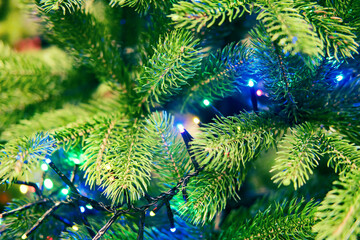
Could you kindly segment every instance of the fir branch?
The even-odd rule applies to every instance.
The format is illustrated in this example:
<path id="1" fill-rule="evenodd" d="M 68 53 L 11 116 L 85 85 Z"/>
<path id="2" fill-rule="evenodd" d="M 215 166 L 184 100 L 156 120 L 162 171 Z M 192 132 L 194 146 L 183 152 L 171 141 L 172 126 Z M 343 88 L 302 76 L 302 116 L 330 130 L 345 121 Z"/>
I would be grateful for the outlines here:
<path id="1" fill-rule="evenodd" d="M 319 5 L 314 2 L 304 1 L 296 1 L 296 6 L 302 11 L 304 16 L 312 23 L 317 32 L 320 39 L 325 45 L 328 56 L 334 56 L 338 61 L 340 53 L 343 58 L 352 57 L 352 54 L 357 53 L 357 49 L 359 45 L 356 42 L 356 35 L 352 32 L 354 29 L 344 23 L 342 19 L 336 13 L 336 9 L 332 8 L 326 8 Z M 341 11 L 341 7 L 337 9 Z M 334 50 L 333 55 L 331 50 Z"/>
<path id="2" fill-rule="evenodd" d="M 233 171 L 241 171 L 247 163 L 258 156 L 260 150 L 269 148 L 274 142 L 277 131 L 275 128 L 275 120 L 265 114 L 258 116 L 255 114 L 246 114 L 244 113 L 239 115 L 225 118 L 219 118 L 214 120 L 214 123 L 206 124 L 199 129 L 203 130 L 191 144 L 191 148 L 199 164 L 206 167 L 206 168 L 221 172 L 230 168 Z M 282 123 L 277 122 L 278 126 Z"/>
<path id="3" fill-rule="evenodd" d="M 319 206 L 315 216 L 320 220 L 313 228 L 317 235 L 316 239 L 357 239 L 357 237 L 360 233 L 360 214 L 360 173 L 357 169 L 353 169 L 348 173 L 340 177 L 339 181 L 334 182 L 335 187 L 326 196 Z"/>
<path id="4" fill-rule="evenodd" d="M 43 213 L 42 209 L 39 204 L 31 205 L 34 203 L 29 199 L 23 199 L 19 200 L 15 199 L 5 208 L 5 212 L 10 212 L 15 209 L 18 209 L 24 206 L 32 205 L 32 207 L 28 207 L 17 214 L 11 214 L 6 216 L 5 218 L 1 219 L 2 225 L 0 228 L 1 239 L 7 240 L 16 239 L 20 239 L 26 229 L 28 229 L 40 218 Z"/>
<path id="5" fill-rule="evenodd" d="M 34 202 L 31 202 L 19 207 L 5 212 L 0 214 L 0 218 L 2 218 L 12 214 L 17 213 L 21 211 L 25 210 L 34 206 L 46 203 L 51 201 L 53 201 L 47 198 L 45 198 Z"/>
<path id="6" fill-rule="evenodd" d="M 0 173 L 0 182 L 2 183 L 8 180 L 11 184 L 15 180 L 20 176 L 23 176 L 28 183 L 28 181 L 30 172 L 36 167 L 39 166 L 40 162 L 52 154 L 56 149 L 55 141 L 52 137 L 47 134 L 42 133 L 38 133 L 29 138 L 24 138 L 15 140 L 5 144 L 5 148 L 0 153 L 1 166 Z"/>
<path id="7" fill-rule="evenodd" d="M 266 28 L 266 30 L 271 37 L 271 41 L 276 43 L 281 46 L 284 52 L 294 54 L 300 52 L 305 54 L 314 58 L 318 58 L 323 55 L 322 48 L 323 50 L 323 44 L 312 29 L 310 22 L 305 19 L 300 13 L 301 10 L 295 7 L 293 0 L 281 0 L 283 1 L 273 0 L 269 1 L 265 0 L 258 0 L 257 4 L 262 10 L 256 18 L 260 19 Z"/>
<path id="8" fill-rule="evenodd" d="M 13 51 L 1 41 L 0 44 L 0 56 L 1 60 L 0 69 L 1 73 L 0 80 L 0 84 L 2 88 L 0 95 L 0 113 L 2 121 L 0 123 L 0 132 L 10 124 L 18 121 L 29 106 L 36 105 L 45 101 L 49 101 L 63 93 L 66 87 L 70 83 L 69 78 L 73 73 L 72 68 L 72 62 L 66 54 L 60 50 L 55 48 L 51 48 L 33 53 L 17 53 Z"/>
<path id="9" fill-rule="evenodd" d="M 92 187 L 97 184 L 104 188 L 104 194 L 112 200 L 112 204 L 122 203 L 126 200 L 125 193 L 129 191 L 132 194 L 129 196 L 131 201 L 137 200 L 144 195 L 150 176 L 150 149 L 146 149 L 140 142 L 141 135 L 137 126 L 120 116 L 115 116 L 108 118 L 99 118 L 95 124 L 95 129 L 86 140 L 84 155 L 89 157 L 86 162 L 81 168 L 86 171 L 86 182 Z"/>
<path id="10" fill-rule="evenodd" d="M 145 67 L 141 77 L 139 80 L 137 91 L 141 97 L 139 106 L 144 105 L 149 109 L 149 105 L 153 106 L 157 103 L 163 103 L 167 101 L 170 96 L 174 96 L 180 91 L 182 86 L 188 84 L 187 81 L 192 78 L 200 67 L 201 62 L 200 51 L 196 46 L 199 41 L 194 39 L 190 32 L 188 32 L 181 30 L 175 30 L 160 38 L 152 56 Z"/>
<path id="11" fill-rule="evenodd" d="M 210 27 L 215 24 L 216 21 L 219 20 L 218 25 L 222 25 L 226 19 L 230 21 L 230 22 L 236 19 L 241 17 L 245 12 L 251 13 L 251 6 L 246 5 L 251 1 L 247 0 L 237 0 L 233 1 L 229 0 L 200 0 L 202 1 L 191 0 L 191 2 L 181 1 L 173 5 L 172 9 L 171 9 L 173 13 L 168 16 L 175 22 L 177 28 L 187 27 L 185 28 L 190 29 L 196 28 L 198 33 L 203 27 Z"/>
<path id="12" fill-rule="evenodd" d="M 64 15 L 65 15 L 66 11 L 70 13 L 74 11 L 82 6 L 83 2 L 82 0 L 40 0 L 41 6 L 42 7 L 40 7 L 43 11 L 48 12 L 52 10 L 56 11 L 60 9 L 62 10 Z"/>
<path id="13" fill-rule="evenodd" d="M 45 23 L 45 33 L 54 43 L 67 50 L 72 55 L 83 62 L 90 65 L 101 81 L 128 84 L 126 65 L 121 58 L 119 47 L 115 43 L 107 31 L 107 28 L 92 15 L 81 9 L 77 9 L 72 14 L 68 13 L 64 15 L 57 12 L 43 12 L 42 16 Z M 122 86 L 117 86 L 123 91 Z"/>
<path id="14" fill-rule="evenodd" d="M 175 183 L 179 180 L 189 171 L 191 166 L 189 156 L 187 153 L 184 142 L 178 138 L 178 133 L 174 127 L 174 118 L 165 112 L 160 112 L 162 113 L 155 112 L 147 118 L 144 127 L 143 135 L 144 143 L 148 149 L 151 149 L 152 159 L 155 169 L 154 173 L 160 174 L 163 182 L 167 184 Z"/>
<path id="15" fill-rule="evenodd" d="M 302 116 L 299 110 L 299 103 L 310 101 L 308 99 L 304 99 L 304 91 L 308 91 L 313 88 L 314 82 L 311 76 L 312 76 L 316 73 L 315 66 L 319 63 L 315 62 L 310 63 L 312 60 L 306 56 L 293 55 L 289 54 L 284 54 L 279 46 L 272 42 L 269 34 L 267 34 L 264 26 L 259 25 L 250 32 L 251 40 L 251 47 L 253 48 L 253 52 L 251 61 L 253 62 L 251 69 L 254 74 L 258 75 L 259 78 L 264 79 L 264 84 L 270 97 L 281 111 L 281 116 L 288 119 L 290 123 L 295 122 L 299 122 Z"/>
<path id="16" fill-rule="evenodd" d="M 282 184 L 286 186 L 293 182 L 295 190 L 300 187 L 309 179 L 309 175 L 313 174 L 313 169 L 318 166 L 320 158 L 323 153 L 321 147 L 322 132 L 308 122 L 291 129 L 291 135 L 286 135 L 279 145 L 280 151 L 278 151 L 279 156 L 276 158 L 275 163 L 270 172 L 276 171 L 276 173 L 271 179 L 276 183 Z"/>
<path id="17" fill-rule="evenodd" d="M 271 205 L 264 211 L 259 211 L 253 218 L 248 220 L 244 223 L 236 221 L 226 230 L 221 234 L 220 238 L 225 240 L 230 239 L 313 239 L 316 235 L 312 232 L 312 228 L 316 222 L 315 214 L 316 214 L 316 204 L 313 200 L 306 203 L 304 199 L 298 200 L 295 198 L 289 202 L 285 201 L 281 204 L 277 203 Z"/>
<path id="18" fill-rule="evenodd" d="M 239 189 L 241 182 L 241 178 L 245 176 L 235 177 L 227 172 L 204 171 L 199 174 L 198 177 L 192 178 L 190 182 L 187 185 L 187 190 L 189 194 L 187 201 L 182 203 L 177 209 L 183 217 L 185 217 L 194 224 L 204 224 L 212 220 L 218 212 L 222 211 L 225 207 L 228 198 L 237 199 L 239 198 L 236 191 Z"/>
<path id="19" fill-rule="evenodd" d="M 65 202 L 56 202 L 55 204 L 44 213 L 32 227 L 23 234 L 22 239 L 26 239 L 27 238 L 43 223 L 46 219 L 54 214 L 54 212 L 62 205 L 67 203 Z"/>
<path id="20" fill-rule="evenodd" d="M 334 168 L 335 172 L 341 175 L 346 174 L 353 169 L 359 169 L 360 165 L 360 158 L 359 147 L 353 144 L 342 135 L 336 132 L 332 131 L 328 131 L 324 140 L 325 150 L 324 150 L 328 157 L 329 157 L 327 166 Z"/>
<path id="21" fill-rule="evenodd" d="M 244 72 L 245 65 L 248 60 L 248 49 L 238 43 L 232 43 L 213 54 L 211 54 L 203 60 L 203 65 L 191 84 L 192 86 L 184 93 L 185 97 L 187 95 L 186 99 L 183 104 L 183 109 L 189 101 L 191 103 L 199 102 L 203 99 L 208 99 L 211 101 L 219 100 L 232 94 L 236 91 L 240 91 L 239 86 L 242 85 L 247 85 L 241 81 L 245 81 L 241 77 Z"/>
<path id="22" fill-rule="evenodd" d="M 112 0 L 110 2 L 110 7 L 119 6 L 123 7 L 127 6 L 132 7 L 136 9 L 136 11 L 143 12 L 147 12 L 150 8 L 166 10 L 174 3 L 178 1 L 179 0 L 169 0 L 165 1 L 161 0 Z"/>

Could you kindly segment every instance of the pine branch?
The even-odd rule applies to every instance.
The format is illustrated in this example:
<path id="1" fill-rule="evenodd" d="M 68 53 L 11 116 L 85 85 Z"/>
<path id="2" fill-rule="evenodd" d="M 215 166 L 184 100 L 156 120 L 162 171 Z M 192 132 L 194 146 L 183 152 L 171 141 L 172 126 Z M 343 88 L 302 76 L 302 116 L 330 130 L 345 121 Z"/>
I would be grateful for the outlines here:
<path id="1" fill-rule="evenodd" d="M 74 12 L 76 9 L 81 7 L 83 3 L 83 1 L 81 0 L 43 0 L 45 1 L 40 1 L 41 3 L 41 8 L 44 12 L 48 12 L 52 10 L 56 11 L 60 9 L 62 10 L 64 15 L 67 13 L 65 12 Z"/>
<path id="2" fill-rule="evenodd" d="M 277 172 L 271 179 L 276 183 L 282 184 L 286 186 L 293 182 L 295 190 L 305 184 L 305 182 L 309 179 L 309 175 L 313 174 L 313 169 L 318 166 L 320 158 L 323 154 L 321 147 L 321 138 L 323 137 L 321 131 L 309 123 L 308 122 L 291 129 L 291 135 L 286 135 L 279 145 L 280 151 L 278 151 L 279 156 L 276 158 L 275 163 L 270 172 Z"/>
<path id="3" fill-rule="evenodd" d="M 196 47 L 198 40 L 194 40 L 194 39 L 190 32 L 179 30 L 175 30 L 160 38 L 152 56 L 145 67 L 140 79 L 139 79 L 137 91 L 141 97 L 140 100 L 139 106 L 144 105 L 148 109 L 158 103 L 163 103 L 178 93 L 184 85 L 188 84 L 187 81 L 192 78 L 200 67 L 201 62 L 200 49 Z"/>
<path id="4" fill-rule="evenodd" d="M 126 65 L 121 58 L 120 51 L 118 47 L 112 40 L 105 27 L 92 15 L 81 9 L 77 9 L 72 13 L 67 13 L 64 15 L 57 12 L 42 12 L 41 15 L 45 24 L 45 32 L 51 41 L 52 41 L 59 46 L 67 50 L 70 54 L 78 59 L 82 62 L 90 65 L 101 81 L 128 84 Z M 125 90 L 121 86 L 117 85 L 121 91 Z"/>
<path id="5" fill-rule="evenodd" d="M 214 123 L 206 124 L 199 129 L 203 130 L 191 144 L 191 148 L 195 157 L 201 166 L 206 166 L 206 168 L 221 172 L 226 171 L 230 168 L 233 171 L 242 171 L 246 163 L 257 157 L 261 149 L 268 149 L 274 142 L 277 131 L 274 127 L 276 120 L 266 114 L 258 116 L 255 114 L 246 114 L 244 113 L 239 115 L 225 118 L 219 118 L 214 120 Z M 281 122 L 277 122 L 277 127 L 281 127 Z"/>
<path id="6" fill-rule="evenodd" d="M 81 168 L 86 171 L 87 184 L 93 187 L 97 184 L 104 188 L 104 194 L 112 200 L 112 204 L 122 203 L 126 200 L 125 193 L 130 192 L 130 200 L 134 201 L 143 196 L 148 184 L 150 177 L 151 158 L 150 149 L 146 149 L 141 142 L 141 134 L 136 124 L 129 121 L 120 116 L 115 116 L 108 118 L 99 118 L 94 125 L 95 129 L 86 140 L 84 155 L 89 156 L 86 162 Z"/>
<path id="7" fill-rule="evenodd" d="M 0 152 L 1 165 L 0 174 L 0 182 L 2 183 L 7 180 L 11 183 L 15 180 L 20 176 L 24 177 L 26 182 L 28 182 L 29 176 L 32 170 L 39 166 L 40 162 L 52 154 L 56 149 L 55 141 L 52 137 L 47 134 L 42 133 L 38 133 L 29 138 L 24 138 L 13 141 L 6 144 L 4 150 Z"/>
<path id="8" fill-rule="evenodd" d="M 244 224 L 244 222 L 235 221 L 230 227 L 221 234 L 220 238 L 225 240 L 230 239 L 313 239 L 316 235 L 312 232 L 312 228 L 316 221 L 315 215 L 316 213 L 316 204 L 314 201 L 306 202 L 302 199 L 298 201 L 297 199 L 293 199 L 289 202 L 285 201 L 281 204 L 277 203 L 269 206 L 266 210 L 258 212 L 253 218 L 248 220 Z"/>
<path id="9" fill-rule="evenodd" d="M 0 84 L 2 88 L 0 95 L 0 113 L 2 121 L 0 123 L 0 132 L 10 124 L 16 122 L 25 115 L 23 114 L 29 106 L 37 105 L 45 101 L 49 101 L 62 94 L 65 90 L 66 86 L 70 84 L 71 76 L 73 75 L 71 59 L 63 52 L 55 48 L 51 48 L 34 53 L 17 53 L 13 51 L 7 46 L 0 42 L 0 57 L 2 60 L 0 67 L 1 74 L 0 79 Z"/>
<path id="10" fill-rule="evenodd" d="M 294 54 L 300 52 L 310 56 L 314 58 L 318 58 L 323 55 L 322 48 L 323 50 L 323 44 L 312 29 L 311 23 L 300 14 L 301 9 L 297 9 L 293 0 L 281 0 L 283 1 L 273 0 L 269 1 L 265 0 L 258 0 L 257 4 L 262 10 L 256 18 L 260 19 L 266 28 L 266 30 L 271 37 L 271 41 L 276 43 L 281 46 L 284 52 Z"/>
<path id="11" fill-rule="evenodd" d="M 225 209 L 227 199 L 239 199 L 236 191 L 239 189 L 242 179 L 246 174 L 238 174 L 241 176 L 235 176 L 227 172 L 203 171 L 205 172 L 200 173 L 198 177 L 192 178 L 190 182 L 187 185 L 187 191 L 189 194 L 187 201 L 180 204 L 177 208 L 181 215 L 194 224 L 200 224 L 204 225 L 213 219 L 217 213 Z M 183 202 L 179 198 L 177 202 Z"/>
<path id="12" fill-rule="evenodd" d="M 336 9 L 332 8 L 326 8 L 319 5 L 314 2 L 304 1 L 296 1 L 297 6 L 304 14 L 304 15 L 312 24 L 316 30 L 321 40 L 325 45 L 328 56 L 334 56 L 338 61 L 340 53 L 343 58 L 352 57 L 352 54 L 357 53 L 357 49 L 359 45 L 356 42 L 356 35 L 352 32 L 354 29 L 344 24 L 342 19 L 336 13 Z M 341 11 L 341 7 L 337 9 Z M 331 50 L 335 51 L 332 54 Z"/>
<path id="13" fill-rule="evenodd" d="M 169 0 L 167 1 L 159 0 L 116 0 L 110 0 L 110 7 L 119 6 L 123 7 L 127 6 L 135 8 L 138 12 L 146 13 L 150 8 L 165 10 L 169 9 L 172 3 L 179 1 L 177 0 Z"/>
<path id="14" fill-rule="evenodd" d="M 312 228 L 317 234 L 316 239 L 357 239 L 357 237 L 360 233 L 360 190 L 360 174 L 358 169 L 353 169 L 348 173 L 340 177 L 339 181 L 334 182 L 335 188 L 329 192 L 321 203 L 315 215 L 320 221 Z"/>
<path id="15" fill-rule="evenodd" d="M 5 212 L 1 214 L 0 213 L 0 218 L 3 218 L 9 215 L 14 214 L 27 209 L 32 207 L 38 205 L 52 201 L 53 200 L 47 199 L 49 198 L 45 198 L 34 202 L 29 203 L 19 207 Z"/>
<path id="16" fill-rule="evenodd" d="M 22 235 L 22 239 L 26 239 L 27 238 L 43 223 L 46 219 L 54 214 L 54 212 L 62 205 L 67 203 L 65 202 L 56 202 L 53 206 L 44 213 L 33 226 Z"/>
<path id="17" fill-rule="evenodd" d="M 171 9 L 173 13 L 168 16 L 175 22 L 177 28 L 184 28 L 191 29 L 196 28 L 198 33 L 203 27 L 210 27 L 218 21 L 219 26 L 223 24 L 225 20 L 229 20 L 230 22 L 236 19 L 241 17 L 245 12 L 251 13 L 252 7 L 246 4 L 252 1 L 246 0 L 237 0 L 233 1 L 229 0 L 205 0 L 199 1 L 191 0 L 191 2 L 181 1 L 179 3 L 175 3 Z"/>
<path id="18" fill-rule="evenodd" d="M 173 126 L 174 126 L 174 118 L 165 112 L 160 112 L 162 113 L 155 112 L 146 119 L 146 123 L 144 125 L 144 129 L 143 133 L 144 137 L 143 143 L 151 150 L 152 157 L 152 161 L 154 165 L 154 169 L 153 173 L 159 174 L 163 183 L 169 184 L 171 183 L 175 183 L 181 179 L 191 168 L 189 156 L 187 153 L 184 142 L 178 138 L 178 133 Z"/>
<path id="19" fill-rule="evenodd" d="M 203 99 L 207 99 L 211 101 L 220 100 L 218 99 L 224 98 L 232 94 L 236 91 L 240 91 L 240 85 L 246 85 L 241 77 L 245 70 L 246 64 L 248 60 L 248 49 L 238 43 L 232 43 L 213 54 L 211 54 L 203 60 L 203 65 L 192 82 L 191 87 L 183 94 L 187 96 L 183 104 L 183 109 L 187 103 L 192 103 L 199 102 Z"/>

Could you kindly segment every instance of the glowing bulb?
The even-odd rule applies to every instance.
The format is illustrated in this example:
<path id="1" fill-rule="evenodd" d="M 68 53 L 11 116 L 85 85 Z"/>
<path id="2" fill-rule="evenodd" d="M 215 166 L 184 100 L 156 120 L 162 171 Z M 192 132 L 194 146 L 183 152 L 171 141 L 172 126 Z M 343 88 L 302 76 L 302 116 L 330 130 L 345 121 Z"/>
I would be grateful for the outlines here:
<path id="1" fill-rule="evenodd" d="M 255 84 L 253 79 L 249 79 L 248 84 L 249 87 L 254 87 Z"/>
<path id="2" fill-rule="evenodd" d="M 80 165 L 80 160 L 78 158 L 74 158 L 70 157 L 69 159 L 74 162 L 74 163 L 78 165 L 79 163 Z"/>
<path id="3" fill-rule="evenodd" d="M 108 170 L 112 169 L 111 168 L 111 165 L 109 164 L 108 164 L 104 167 Z"/>
<path id="4" fill-rule="evenodd" d="M 179 129 L 180 133 L 184 133 L 185 131 L 185 129 L 183 125 L 181 124 L 177 124 L 177 128 Z"/>
<path id="5" fill-rule="evenodd" d="M 75 225 L 73 225 L 72 228 L 74 231 L 78 231 L 80 229 Z"/>
<path id="6" fill-rule="evenodd" d="M 257 96 L 262 96 L 263 94 L 262 89 L 261 91 L 260 89 L 256 91 Z"/>
<path id="7" fill-rule="evenodd" d="M 152 217 L 156 215 L 154 211 L 150 211 L 150 216 L 152 216 Z"/>
<path id="8" fill-rule="evenodd" d="M 93 209 L 93 206 L 89 204 L 87 204 L 86 207 L 87 208 L 91 210 Z"/>
<path id="9" fill-rule="evenodd" d="M 44 183 L 45 188 L 50 189 L 54 188 L 53 187 L 53 183 L 51 179 L 46 179 L 45 178 Z"/>
<path id="10" fill-rule="evenodd" d="M 22 235 L 21 239 L 26 239 L 27 237 L 27 235 L 25 234 L 23 235 Z"/>
<path id="11" fill-rule="evenodd" d="M 205 100 L 204 98 L 203 103 L 205 106 L 209 106 L 210 105 L 210 101 L 206 99 Z"/>
<path id="12" fill-rule="evenodd" d="M 69 190 L 65 188 L 64 187 L 61 191 L 61 192 L 63 195 L 67 195 L 69 192 Z"/>
<path id="13" fill-rule="evenodd" d="M 44 163 L 41 165 L 41 169 L 44 171 L 48 171 L 48 165 Z"/>
<path id="14" fill-rule="evenodd" d="M 86 212 L 85 211 L 85 207 L 81 206 L 80 207 L 81 214 L 82 213 Z"/>
<path id="15" fill-rule="evenodd" d="M 193 120 L 193 121 L 195 124 L 199 124 L 200 123 L 200 119 L 198 117 L 194 117 Z"/>
<path id="16" fill-rule="evenodd" d="M 28 191 L 28 186 L 24 185 L 20 185 L 20 187 L 19 188 L 21 193 L 26 194 Z"/>
<path id="17" fill-rule="evenodd" d="M 45 162 L 48 164 L 52 162 L 51 159 L 47 158 L 46 157 Z"/>
<path id="18" fill-rule="evenodd" d="M 339 74 L 341 75 L 337 75 L 336 78 L 336 80 L 339 82 L 343 80 L 344 76 L 343 78 L 343 75 Z"/>
<path id="19" fill-rule="evenodd" d="M 170 228 L 170 230 L 171 232 L 175 232 L 176 230 L 175 226 L 174 228 Z"/>

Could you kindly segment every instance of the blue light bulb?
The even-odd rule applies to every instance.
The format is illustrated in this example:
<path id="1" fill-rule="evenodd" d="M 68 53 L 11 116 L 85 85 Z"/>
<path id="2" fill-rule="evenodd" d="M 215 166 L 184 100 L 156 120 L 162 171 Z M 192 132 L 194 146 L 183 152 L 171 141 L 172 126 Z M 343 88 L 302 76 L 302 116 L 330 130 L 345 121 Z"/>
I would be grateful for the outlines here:
<path id="1" fill-rule="evenodd" d="M 177 128 L 179 129 L 180 133 L 184 133 L 185 129 L 183 125 L 184 124 L 177 124 Z"/>
<path id="2" fill-rule="evenodd" d="M 341 74 L 336 76 L 336 80 L 339 82 L 343 80 L 344 78 L 345 77 Z"/>
<path id="3" fill-rule="evenodd" d="M 81 214 L 82 213 L 86 212 L 85 211 L 85 207 L 81 206 L 80 207 Z"/>
<path id="4" fill-rule="evenodd" d="M 254 87 L 255 84 L 253 79 L 249 79 L 248 84 L 249 87 Z"/>

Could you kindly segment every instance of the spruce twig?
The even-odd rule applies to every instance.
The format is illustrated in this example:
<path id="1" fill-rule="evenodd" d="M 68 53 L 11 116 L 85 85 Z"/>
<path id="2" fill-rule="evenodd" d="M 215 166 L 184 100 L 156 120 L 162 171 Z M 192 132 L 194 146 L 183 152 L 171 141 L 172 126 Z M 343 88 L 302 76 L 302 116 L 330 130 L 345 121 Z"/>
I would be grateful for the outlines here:
<path id="1" fill-rule="evenodd" d="M 68 204 L 70 202 L 60 201 L 62 202 L 57 202 L 41 216 L 35 224 L 27 231 L 23 234 L 22 239 L 25 239 L 29 237 L 44 221 L 46 219 L 50 216 L 52 216 L 57 209 L 62 205 L 64 204 Z"/>
<path id="2" fill-rule="evenodd" d="M 45 203 L 50 202 L 53 200 L 46 198 L 42 199 L 41 199 L 35 202 L 29 203 L 15 209 L 5 212 L 1 214 L 0 213 L 0 218 L 2 218 L 15 213 L 25 210 L 33 206 L 39 205 Z"/>

